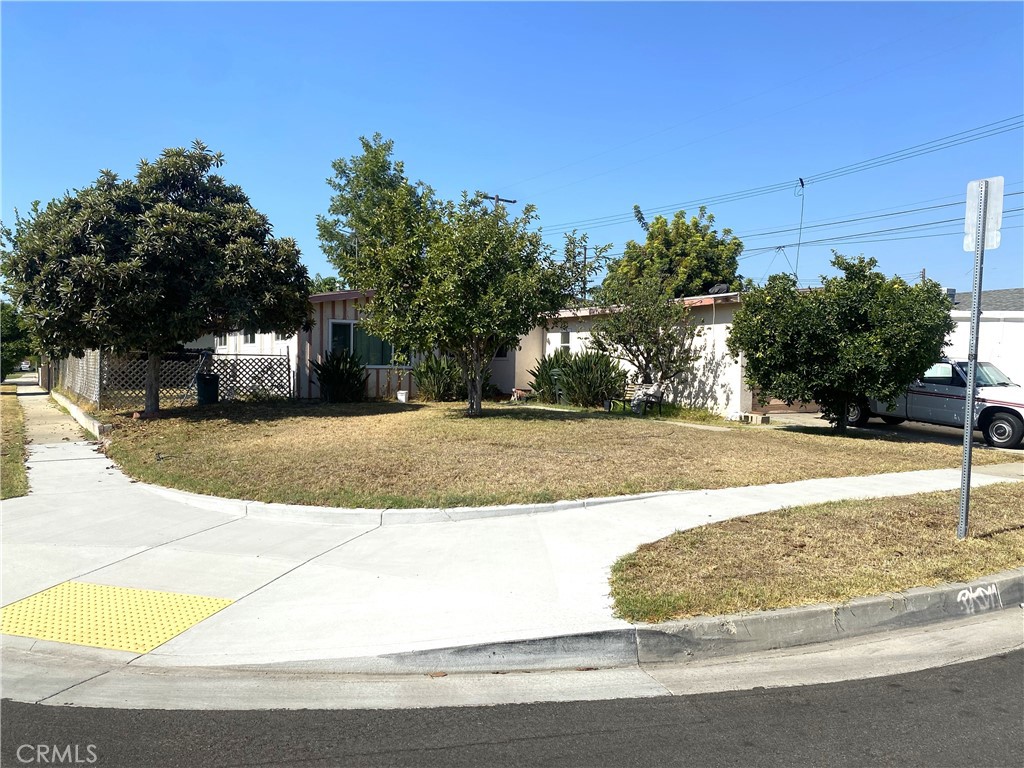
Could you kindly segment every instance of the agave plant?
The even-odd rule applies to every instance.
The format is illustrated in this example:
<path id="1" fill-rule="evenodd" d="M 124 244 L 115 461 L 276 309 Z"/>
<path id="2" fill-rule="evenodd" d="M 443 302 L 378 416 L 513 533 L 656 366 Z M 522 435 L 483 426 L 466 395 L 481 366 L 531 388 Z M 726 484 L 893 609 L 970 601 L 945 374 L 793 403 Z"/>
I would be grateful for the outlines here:
<path id="1" fill-rule="evenodd" d="M 559 386 L 564 368 L 572 356 L 568 351 L 560 348 L 551 354 L 543 356 L 538 360 L 537 369 L 527 371 L 535 379 L 530 383 L 530 387 L 536 394 L 541 403 L 557 403 L 559 399 Z"/>
<path id="2" fill-rule="evenodd" d="M 584 351 L 570 357 L 563 365 L 559 383 L 569 403 L 583 407 L 595 407 L 614 397 L 621 397 L 626 383 L 626 372 L 607 354 L 595 351 Z"/>
<path id="3" fill-rule="evenodd" d="M 444 355 L 439 356 L 429 355 L 422 360 L 412 369 L 412 375 L 417 387 L 418 396 L 425 400 L 440 402 L 447 402 L 460 400 L 466 388 L 464 383 L 460 368 L 451 357 Z"/>
<path id="4" fill-rule="evenodd" d="M 316 375 L 322 399 L 329 403 L 359 402 L 365 399 L 367 374 L 359 357 L 344 349 L 326 352 L 319 361 L 314 361 L 310 364 Z"/>

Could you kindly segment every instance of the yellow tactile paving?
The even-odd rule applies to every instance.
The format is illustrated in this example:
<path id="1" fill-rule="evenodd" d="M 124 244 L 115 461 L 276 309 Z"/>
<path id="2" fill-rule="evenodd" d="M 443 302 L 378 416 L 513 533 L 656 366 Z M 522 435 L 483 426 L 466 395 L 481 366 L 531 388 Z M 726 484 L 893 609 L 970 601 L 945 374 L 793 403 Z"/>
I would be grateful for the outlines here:
<path id="1" fill-rule="evenodd" d="M 231 600 L 159 591 L 109 586 L 80 582 L 68 581 L 3 607 L 2 612 L 2 633 L 7 634 L 108 649 L 146 653 L 232 603 Z"/>

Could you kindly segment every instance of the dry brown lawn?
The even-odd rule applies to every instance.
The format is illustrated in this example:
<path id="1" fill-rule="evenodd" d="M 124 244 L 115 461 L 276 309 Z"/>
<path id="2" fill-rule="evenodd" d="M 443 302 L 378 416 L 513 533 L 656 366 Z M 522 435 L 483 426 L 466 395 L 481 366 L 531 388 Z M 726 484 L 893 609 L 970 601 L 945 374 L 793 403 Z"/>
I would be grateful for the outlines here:
<path id="1" fill-rule="evenodd" d="M 24 462 L 25 458 L 24 442 L 25 438 L 23 411 L 17 400 L 17 387 L 13 384 L 3 384 L 0 388 L 0 429 L 2 436 L 0 443 L 0 499 L 6 499 L 25 495 L 28 491 L 27 475 Z"/>
<path id="2" fill-rule="evenodd" d="M 873 595 L 948 582 L 959 582 L 1024 565 L 1024 484 L 1002 483 L 971 490 L 971 536 L 962 542 L 956 539 L 959 491 L 870 500 L 847 501 L 787 509 L 734 519 L 674 534 L 621 558 L 612 569 L 612 591 L 618 615 L 632 621 L 656 621 L 700 615 L 715 615 L 809 604 L 842 602 L 861 595 Z"/>
<path id="3" fill-rule="evenodd" d="M 897 438 L 863 435 L 836 437 L 826 429 L 803 431 L 738 426 L 723 432 L 692 429 L 667 420 L 496 405 L 486 410 L 484 419 L 465 418 L 462 404 L 422 404 L 372 403 L 334 406 L 291 402 L 275 404 L 229 404 L 171 411 L 165 419 L 145 422 L 116 417 L 110 454 L 130 475 L 145 481 L 202 493 L 264 501 L 350 507 L 425 507 L 537 502 L 676 489 L 719 488 L 805 479 L 958 466 L 961 453 L 956 446 L 903 442 Z M 977 449 L 974 454 L 977 465 L 1019 459 L 1017 455 Z"/>

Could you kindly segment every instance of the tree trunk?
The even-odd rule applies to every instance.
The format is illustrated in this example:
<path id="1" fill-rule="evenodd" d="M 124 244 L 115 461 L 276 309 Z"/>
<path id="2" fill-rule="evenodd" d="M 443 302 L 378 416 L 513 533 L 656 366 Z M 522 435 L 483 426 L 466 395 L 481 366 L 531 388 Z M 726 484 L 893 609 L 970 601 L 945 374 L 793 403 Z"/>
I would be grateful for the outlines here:
<path id="1" fill-rule="evenodd" d="M 468 404 L 468 408 L 467 415 L 471 417 L 477 417 L 482 415 L 481 393 L 482 385 L 482 373 L 481 356 L 478 348 L 474 346 L 470 360 L 469 374 L 467 378 Z"/>
<path id="2" fill-rule="evenodd" d="M 144 415 L 149 416 L 156 416 L 159 412 L 159 398 L 160 372 L 162 356 L 154 353 L 149 353 L 148 357 L 145 384 L 145 396 Z"/>
<path id="3" fill-rule="evenodd" d="M 845 435 L 847 431 L 847 416 L 850 404 L 845 400 L 839 403 L 837 418 L 834 426 L 835 430 L 838 435 Z"/>

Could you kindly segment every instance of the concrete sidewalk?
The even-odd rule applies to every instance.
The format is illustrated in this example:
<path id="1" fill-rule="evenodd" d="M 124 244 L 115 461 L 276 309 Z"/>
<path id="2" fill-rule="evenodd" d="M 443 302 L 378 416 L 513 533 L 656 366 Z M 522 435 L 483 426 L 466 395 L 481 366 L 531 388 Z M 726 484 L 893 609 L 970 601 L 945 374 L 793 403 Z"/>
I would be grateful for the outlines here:
<path id="1" fill-rule="evenodd" d="M 548 513 L 384 526 L 379 518 L 337 524 L 245 514 L 244 504 L 212 509 L 201 500 L 160 493 L 127 478 L 92 444 L 53 426 L 60 413 L 36 387 L 21 385 L 19 395 L 27 418 L 30 495 L 3 503 L 3 606 L 67 581 L 196 595 L 232 600 L 230 605 L 145 654 L 103 650 L 104 659 L 156 671 L 192 667 L 281 666 L 309 671 L 394 672 L 419 652 L 432 659 L 439 650 L 468 646 L 492 647 L 546 638 L 581 638 L 577 641 L 518 645 L 523 654 L 536 653 L 541 667 L 558 651 L 567 665 L 610 666 L 636 655 L 634 626 L 613 617 L 608 585 L 609 567 L 618 557 L 675 531 L 742 515 L 823 501 L 911 494 L 960 487 L 960 470 L 937 470 L 704 491 L 670 493 Z M 973 481 L 977 486 L 1022 478 L 1022 463 L 974 468 Z M 54 653 L 60 644 L 4 635 L 5 651 Z M 486 669 L 476 654 L 473 668 Z"/>

